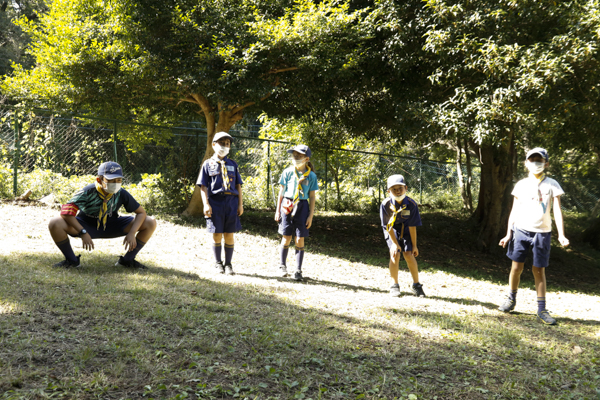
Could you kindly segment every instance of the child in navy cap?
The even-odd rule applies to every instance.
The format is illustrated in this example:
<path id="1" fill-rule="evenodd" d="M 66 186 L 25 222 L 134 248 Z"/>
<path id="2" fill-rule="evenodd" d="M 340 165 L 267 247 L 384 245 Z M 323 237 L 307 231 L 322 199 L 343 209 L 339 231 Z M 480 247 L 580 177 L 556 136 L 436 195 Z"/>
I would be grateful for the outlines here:
<path id="1" fill-rule="evenodd" d="M 291 156 L 292 165 L 284 170 L 279 182 L 281 186 L 274 219 L 279 223 L 279 232 L 282 236 L 280 255 L 280 273 L 283 277 L 288 276 L 286 262 L 292 237 L 295 233 L 296 259 L 296 270 L 294 274 L 294 280 L 303 281 L 302 266 L 304 254 L 304 238 L 309 236 L 309 229 L 312 224 L 315 206 L 315 193 L 319 188 L 314 168 L 310 162 L 311 150 L 307 145 L 299 145 L 287 151 Z"/>
<path id="2" fill-rule="evenodd" d="M 524 267 L 524 262 L 530 247 L 533 252 L 533 264 L 532 269 L 538 298 L 538 309 L 537 316 L 544 324 L 555 325 L 556 321 L 546 309 L 546 284 L 545 269 L 548 265 L 551 246 L 551 223 L 550 210 L 554 204 L 554 217 L 558 232 L 558 240 L 562 246 L 569 246 L 569 241 L 564 235 L 563 220 L 560 203 L 560 197 L 564 192 L 558 183 L 545 175 L 544 171 L 549 165 L 549 159 L 548 152 L 542 148 L 534 148 L 527 153 L 525 165 L 529 172 L 529 176 L 516 184 L 512 192 L 514 199 L 513 205 L 509 219 L 507 234 L 499 243 L 502 247 L 508 246 L 507 255 L 512 261 L 512 266 L 509 278 L 509 294 L 504 303 L 499 307 L 499 311 L 508 312 L 513 311 L 516 305 L 517 290 Z"/>
<path id="3" fill-rule="evenodd" d="M 242 229 L 240 217 L 243 213 L 242 181 L 237 163 L 227 157 L 233 140 L 231 136 L 224 132 L 219 132 L 214 135 L 212 146 L 215 154 L 203 163 L 197 184 L 201 187 L 201 193 L 208 232 L 213 234 L 213 248 L 217 272 L 229 275 L 234 274 L 231 262 L 234 250 L 234 233 Z M 225 236 L 225 264 L 222 260 L 222 236 Z"/>
<path id="4" fill-rule="evenodd" d="M 63 205 L 59 216 L 50 220 L 49 229 L 52 237 L 66 259 L 53 266 L 58 267 L 71 268 L 80 266 L 80 256 L 75 256 L 70 244 L 68 236 L 77 237 L 82 239 L 84 249 L 91 251 L 94 247 L 93 239 L 113 238 L 125 236 L 123 243 L 127 251 L 124 256 L 120 257 L 115 265 L 143 269 L 147 268 L 137 261 L 135 257 L 152 235 L 156 227 L 156 221 L 151 217 L 147 216 L 145 210 L 126 190 L 121 188 L 123 175 L 121 166 L 115 162 L 108 161 L 100 165 L 95 183 L 86 186 L 74 194 L 70 201 Z M 118 215 L 118 211 L 122 205 L 128 213 L 135 213 L 135 217 Z"/>
<path id="5" fill-rule="evenodd" d="M 416 297 L 426 297 L 419 280 L 419 273 L 416 258 L 419 254 L 417 243 L 417 235 L 416 228 L 422 225 L 418 208 L 416 202 L 406 195 L 407 189 L 403 175 L 391 175 L 387 181 L 387 185 L 389 196 L 382 203 L 380 209 L 380 217 L 385 239 L 389 249 L 390 258 L 389 265 L 390 274 L 394 282 L 390 289 L 390 295 L 397 297 L 400 293 L 398 276 L 400 253 L 404 256 L 413 279 L 411 290 Z"/>

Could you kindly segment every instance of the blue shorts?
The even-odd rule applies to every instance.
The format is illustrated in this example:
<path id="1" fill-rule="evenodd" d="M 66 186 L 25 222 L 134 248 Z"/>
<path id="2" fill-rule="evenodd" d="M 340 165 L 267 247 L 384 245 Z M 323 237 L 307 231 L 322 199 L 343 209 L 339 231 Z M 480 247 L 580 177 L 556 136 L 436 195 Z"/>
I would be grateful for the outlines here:
<path id="1" fill-rule="evenodd" d="M 309 208 L 309 204 L 307 200 L 299 200 L 297 204 L 297 209 L 294 216 L 290 213 L 286 215 L 283 211 L 283 208 L 280 208 L 280 215 L 281 217 L 279 225 L 278 233 L 284 236 L 292 236 L 295 234 L 296 237 L 309 237 L 309 230 L 306 226 L 306 222 L 308 218 L 310 209 Z"/>
<path id="2" fill-rule="evenodd" d="M 533 254 L 533 266 L 540 268 L 546 268 L 549 263 L 551 244 L 551 232 L 530 232 L 515 228 L 511 239 L 508 245 L 507 255 L 510 260 L 517 262 L 524 262 L 530 248 L 532 248 Z"/>
<path id="3" fill-rule="evenodd" d="M 82 218 L 77 216 L 78 221 L 91 237 L 93 239 L 100 239 L 121 237 L 127 235 L 124 230 L 135 218 L 131 216 L 121 216 L 115 219 L 107 219 L 106 228 L 101 224 L 99 230 L 97 227 L 97 219 Z M 74 237 L 76 236 L 70 235 Z"/>
<path id="4" fill-rule="evenodd" d="M 212 216 L 206 219 L 208 233 L 234 233 L 240 231 L 242 228 L 238 212 L 239 198 L 235 195 L 218 194 L 207 198 L 212 209 Z"/>
<path id="5" fill-rule="evenodd" d="M 397 241 L 400 247 L 400 252 L 405 252 L 412 251 L 412 241 L 410 235 L 407 231 L 401 239 L 399 236 L 400 232 L 395 229 L 392 230 L 396 237 Z M 387 233 L 386 228 L 383 228 L 384 234 L 385 239 L 386 237 L 386 242 L 389 248 L 391 249 L 393 242 Z"/>

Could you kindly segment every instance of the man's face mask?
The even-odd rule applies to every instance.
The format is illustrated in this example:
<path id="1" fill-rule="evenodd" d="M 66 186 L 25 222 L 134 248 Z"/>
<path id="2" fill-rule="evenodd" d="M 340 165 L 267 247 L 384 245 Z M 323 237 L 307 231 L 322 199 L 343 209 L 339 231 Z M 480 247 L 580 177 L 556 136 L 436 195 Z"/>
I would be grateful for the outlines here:
<path id="1" fill-rule="evenodd" d="M 526 163 L 526 167 L 530 172 L 534 174 L 538 174 L 544 171 L 545 165 L 545 163 L 543 162 L 531 161 L 527 160 Z"/>
<path id="2" fill-rule="evenodd" d="M 105 190 L 107 193 L 116 194 L 121 188 L 122 183 L 110 182 L 106 182 L 105 180 L 106 186 Z"/>

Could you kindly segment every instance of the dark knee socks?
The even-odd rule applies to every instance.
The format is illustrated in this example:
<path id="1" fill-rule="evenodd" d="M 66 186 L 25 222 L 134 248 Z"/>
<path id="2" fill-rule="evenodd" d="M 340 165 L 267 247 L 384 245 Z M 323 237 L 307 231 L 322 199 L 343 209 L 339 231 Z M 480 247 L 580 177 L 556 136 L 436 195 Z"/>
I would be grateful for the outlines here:
<path id="1" fill-rule="evenodd" d="M 516 301 L 517 294 L 517 290 L 510 290 L 508 296 L 508 298 L 512 301 Z"/>
<path id="2" fill-rule="evenodd" d="M 297 270 L 300 271 L 302 266 L 304 254 L 304 247 L 296 247 L 296 262 Z"/>
<path id="3" fill-rule="evenodd" d="M 232 260 L 234 249 L 234 245 L 232 244 L 225 244 L 225 265 L 230 265 Z"/>
<path id="4" fill-rule="evenodd" d="M 60 242 L 55 242 L 55 243 L 61 252 L 62 252 L 66 259 L 72 262 L 77 262 L 77 257 L 76 257 L 70 244 L 69 238 L 67 237 L 68 238 Z"/>
<path id="5" fill-rule="evenodd" d="M 124 261 L 129 261 L 133 260 L 146 243 L 138 239 L 136 239 L 136 247 L 132 250 L 126 253 L 123 257 Z"/>
<path id="6" fill-rule="evenodd" d="M 286 245 L 282 245 L 280 251 L 280 261 L 281 265 L 286 265 L 286 262 L 289 251 L 289 245 L 285 246 Z"/>
<path id="7" fill-rule="evenodd" d="M 213 251 L 215 259 L 215 260 L 217 263 L 221 263 L 222 261 L 222 247 L 221 243 L 213 243 Z"/>

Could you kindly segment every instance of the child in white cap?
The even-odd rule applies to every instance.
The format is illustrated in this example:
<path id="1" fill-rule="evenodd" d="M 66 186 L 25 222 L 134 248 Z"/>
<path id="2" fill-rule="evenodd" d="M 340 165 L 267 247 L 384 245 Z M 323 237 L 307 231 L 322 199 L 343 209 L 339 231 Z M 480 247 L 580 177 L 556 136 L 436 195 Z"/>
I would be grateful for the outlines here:
<path id="1" fill-rule="evenodd" d="M 569 241 L 564 235 L 563 220 L 560 203 L 560 197 L 564 192 L 558 183 L 545 175 L 544 171 L 549 165 L 549 159 L 548 152 L 542 148 L 534 148 L 527 153 L 525 165 L 529 172 L 529 176 L 516 184 L 512 192 L 514 202 L 509 219 L 507 234 L 499 243 L 502 247 L 508 246 L 507 255 L 512 261 L 512 266 L 509 278 L 509 293 L 504 303 L 499 307 L 499 311 L 508 312 L 513 311 L 516 305 L 517 290 L 524 267 L 524 261 L 531 247 L 533 254 L 533 263 L 532 270 L 534 277 L 538 303 L 537 317 L 544 323 L 550 325 L 555 325 L 556 321 L 546 309 L 546 284 L 545 269 L 548 265 L 551 245 L 551 223 L 550 210 L 554 204 L 554 215 L 558 233 L 558 240 L 562 246 L 569 246 Z"/>
<path id="2" fill-rule="evenodd" d="M 400 295 L 398 276 L 400 253 L 402 253 L 406 261 L 413 280 L 411 291 L 416 297 L 426 297 L 419 280 L 418 266 L 416 258 L 419 254 L 417 243 L 417 235 L 416 228 L 422 225 L 417 203 L 406 195 L 407 187 L 403 175 L 391 175 L 387 181 L 387 189 L 389 196 L 382 203 L 380 209 L 380 216 L 386 242 L 389 248 L 390 259 L 389 264 L 390 274 L 394 282 L 390 289 L 390 295 L 397 297 Z"/>

